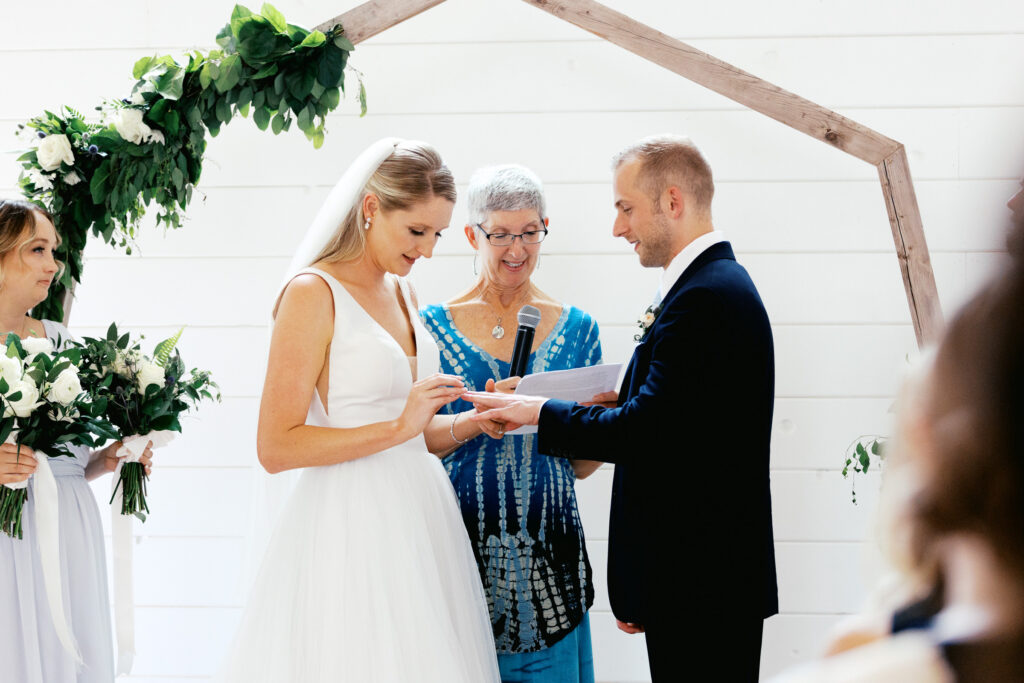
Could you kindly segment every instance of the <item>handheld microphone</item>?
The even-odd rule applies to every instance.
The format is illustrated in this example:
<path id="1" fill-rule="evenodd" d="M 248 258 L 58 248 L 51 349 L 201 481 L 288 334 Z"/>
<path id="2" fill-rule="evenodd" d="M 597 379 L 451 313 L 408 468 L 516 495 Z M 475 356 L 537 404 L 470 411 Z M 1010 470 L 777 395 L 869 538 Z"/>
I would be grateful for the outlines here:
<path id="1" fill-rule="evenodd" d="M 541 319 L 541 312 L 535 307 L 525 304 L 520 310 L 517 316 L 519 325 L 516 333 L 515 344 L 510 364 L 509 377 L 516 376 L 521 377 L 527 375 L 527 365 L 529 356 L 531 352 L 534 338 L 535 330 Z"/>

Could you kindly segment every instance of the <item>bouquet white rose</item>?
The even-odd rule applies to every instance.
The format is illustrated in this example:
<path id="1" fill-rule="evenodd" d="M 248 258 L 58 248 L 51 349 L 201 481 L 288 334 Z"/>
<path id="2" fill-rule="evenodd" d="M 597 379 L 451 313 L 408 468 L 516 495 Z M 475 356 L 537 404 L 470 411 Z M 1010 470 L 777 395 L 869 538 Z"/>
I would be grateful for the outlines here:
<path id="1" fill-rule="evenodd" d="M 82 389 L 76 368 L 82 354 L 76 349 L 57 351 L 48 339 L 30 338 L 20 339 L 12 333 L 0 347 L 0 441 L 8 440 L 34 449 L 40 457 L 68 455 L 70 445 L 94 446 L 113 435 L 107 424 L 95 418 L 96 409 Z M 26 500 L 26 482 L 0 485 L 0 530 L 17 538 L 22 538 L 21 520 L 23 507 Z"/>
<path id="2" fill-rule="evenodd" d="M 83 393 L 83 389 L 80 380 L 77 369 L 73 366 L 69 366 L 58 374 L 56 378 L 52 383 L 49 388 L 48 394 L 52 400 L 64 406 L 69 406 Z"/>
<path id="3" fill-rule="evenodd" d="M 26 353 L 25 364 L 31 364 L 35 357 L 40 353 L 51 354 L 54 350 L 53 344 L 48 338 L 38 337 L 27 337 L 21 340 L 22 347 Z"/>
<path id="4" fill-rule="evenodd" d="M 165 380 L 165 369 L 158 364 L 147 359 L 140 361 L 136 377 L 136 389 L 139 394 L 146 395 L 148 387 L 152 385 L 159 387 L 163 387 Z"/>
<path id="5" fill-rule="evenodd" d="M 8 394 L 4 413 L 4 417 L 16 416 L 20 418 L 27 418 L 42 402 L 38 400 L 40 396 L 39 388 L 32 379 L 21 379 L 15 381 L 11 386 Z"/>

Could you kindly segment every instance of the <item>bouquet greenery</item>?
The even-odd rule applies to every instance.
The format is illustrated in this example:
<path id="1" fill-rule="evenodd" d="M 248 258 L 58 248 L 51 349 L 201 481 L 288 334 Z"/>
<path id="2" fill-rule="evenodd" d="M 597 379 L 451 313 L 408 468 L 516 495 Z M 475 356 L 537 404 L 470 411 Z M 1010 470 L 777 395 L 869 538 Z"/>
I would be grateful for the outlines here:
<path id="1" fill-rule="evenodd" d="M 183 330 L 156 345 L 152 359 L 143 354 L 138 341 L 133 341 L 127 333 L 120 335 L 115 324 L 111 324 L 104 338 L 86 338 L 75 344 L 81 355 L 81 380 L 117 439 L 125 444 L 118 455 L 128 455 L 120 470 L 120 478 L 115 490 L 120 487 L 123 496 L 121 514 L 135 515 L 144 521 L 149 510 L 146 501 L 146 476 L 144 467 L 138 460 L 147 442 L 160 440 L 160 435 L 181 431 L 180 415 L 204 399 L 220 399 L 218 387 L 212 380 L 209 372 L 195 369 L 187 370 L 176 346 Z"/>
<path id="2" fill-rule="evenodd" d="M 69 449 L 71 445 L 94 446 L 112 436 L 109 425 L 99 418 L 101 407 L 92 402 L 82 387 L 80 377 L 81 352 L 73 347 L 59 352 L 49 339 L 30 337 L 22 339 L 12 333 L 0 347 L 0 403 L 3 412 L 0 421 L 0 440 L 33 448 L 41 458 L 73 455 Z M 0 529 L 10 536 L 22 538 L 22 512 L 27 496 L 27 481 L 0 486 Z"/>

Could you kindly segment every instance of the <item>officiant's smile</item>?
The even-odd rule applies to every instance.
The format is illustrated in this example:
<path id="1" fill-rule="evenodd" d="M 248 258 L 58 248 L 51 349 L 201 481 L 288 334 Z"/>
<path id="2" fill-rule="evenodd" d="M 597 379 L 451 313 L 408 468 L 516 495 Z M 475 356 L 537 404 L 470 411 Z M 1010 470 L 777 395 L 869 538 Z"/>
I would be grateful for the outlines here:
<path id="1" fill-rule="evenodd" d="M 519 287 L 528 281 L 539 259 L 540 244 L 547 235 L 548 218 L 541 217 L 537 209 L 527 209 L 493 211 L 486 221 L 465 227 L 466 236 L 477 251 L 482 262 L 482 275 L 500 287 Z"/>

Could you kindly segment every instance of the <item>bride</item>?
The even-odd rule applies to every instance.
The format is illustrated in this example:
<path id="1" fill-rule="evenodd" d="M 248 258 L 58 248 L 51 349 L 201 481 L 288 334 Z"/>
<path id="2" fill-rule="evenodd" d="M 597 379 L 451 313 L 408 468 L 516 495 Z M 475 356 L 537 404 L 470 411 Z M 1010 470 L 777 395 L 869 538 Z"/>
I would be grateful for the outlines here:
<path id="1" fill-rule="evenodd" d="M 261 464 L 270 474 L 301 467 L 301 473 L 271 537 L 222 678 L 233 683 L 497 682 L 499 678 L 485 597 L 450 481 L 437 456 L 455 448 L 454 417 L 434 414 L 466 391 L 460 377 L 438 374 L 439 353 L 431 336 L 418 319 L 416 302 L 405 277 L 419 257 L 430 257 L 436 242 L 450 222 L 456 196 L 453 176 L 432 146 L 389 138 L 373 145 L 358 158 L 335 187 L 299 249 L 273 310 L 275 318 L 256 443 Z M 463 418 L 459 425 L 460 436 L 475 424 Z"/>

